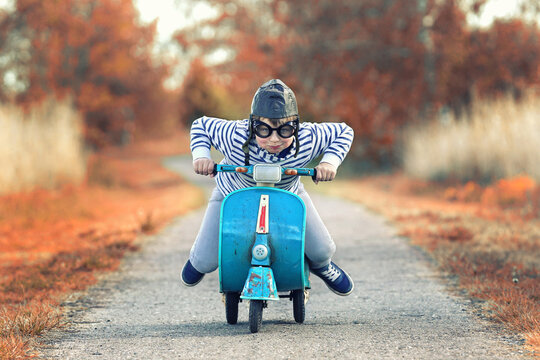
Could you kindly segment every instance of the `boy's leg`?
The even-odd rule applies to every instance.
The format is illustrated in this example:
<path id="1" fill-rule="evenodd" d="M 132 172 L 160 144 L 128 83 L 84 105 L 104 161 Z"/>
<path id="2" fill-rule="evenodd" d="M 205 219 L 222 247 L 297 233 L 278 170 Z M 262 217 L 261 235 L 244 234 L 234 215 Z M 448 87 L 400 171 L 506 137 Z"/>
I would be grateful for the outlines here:
<path id="1" fill-rule="evenodd" d="M 217 269 L 218 265 L 219 229 L 219 223 L 221 204 L 224 197 L 216 187 L 212 193 L 196 239 L 191 249 L 189 259 L 184 268 L 182 274 L 183 283 L 189 286 L 196 285 L 202 278 L 203 274 L 212 272 Z"/>
<path id="2" fill-rule="evenodd" d="M 306 219 L 305 242 L 305 253 L 312 268 L 320 268 L 329 264 L 336 249 L 336 246 L 331 236 L 323 222 L 309 195 L 304 189 L 302 184 L 299 184 L 298 196 L 302 198 L 306 207 Z"/>
<path id="3" fill-rule="evenodd" d="M 320 277 L 333 292 L 339 295 L 348 295 L 352 292 L 354 285 L 352 278 L 342 269 L 330 260 L 336 250 L 336 246 L 313 203 L 307 192 L 304 189 L 302 184 L 300 184 L 298 194 L 304 202 L 306 207 L 305 253 L 308 258 L 311 272 Z"/>

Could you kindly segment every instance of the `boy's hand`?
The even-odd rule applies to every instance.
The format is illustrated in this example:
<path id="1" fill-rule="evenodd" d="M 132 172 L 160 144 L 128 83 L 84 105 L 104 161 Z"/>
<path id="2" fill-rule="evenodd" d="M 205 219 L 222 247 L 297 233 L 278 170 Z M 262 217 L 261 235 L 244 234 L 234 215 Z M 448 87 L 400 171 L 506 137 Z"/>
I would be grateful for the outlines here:
<path id="1" fill-rule="evenodd" d="M 315 181 L 313 182 L 317 185 L 319 181 L 332 181 L 335 177 L 337 170 L 335 166 L 329 163 L 323 162 L 322 162 L 317 166 L 315 168 L 317 172 Z"/>
<path id="2" fill-rule="evenodd" d="M 215 175 L 214 174 L 214 166 L 215 164 L 213 160 L 208 158 L 198 158 L 193 162 L 193 166 L 195 173 L 202 175 L 206 175 L 211 177 L 212 179 Z"/>

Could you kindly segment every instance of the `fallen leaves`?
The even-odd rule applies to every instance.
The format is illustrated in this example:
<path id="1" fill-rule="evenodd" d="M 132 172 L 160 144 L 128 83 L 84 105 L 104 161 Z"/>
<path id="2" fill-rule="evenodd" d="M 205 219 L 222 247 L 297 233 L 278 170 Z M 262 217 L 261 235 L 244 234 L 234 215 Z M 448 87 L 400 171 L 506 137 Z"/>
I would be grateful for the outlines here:
<path id="1" fill-rule="evenodd" d="M 533 351 L 540 352 L 540 289 L 538 285 L 540 250 L 540 215 L 538 203 L 540 199 L 540 187 L 531 179 L 523 176 L 498 181 L 486 187 L 470 182 L 464 185 L 449 186 L 439 183 L 413 180 L 399 174 L 366 177 L 357 180 L 339 181 L 326 189 L 329 193 L 355 200 L 393 220 L 401 235 L 409 238 L 412 243 L 426 249 L 438 263 L 441 269 L 459 278 L 459 285 L 471 297 L 485 302 L 486 316 L 503 323 L 512 329 L 522 334 Z"/>
<path id="2" fill-rule="evenodd" d="M 56 315 L 59 303 L 64 295 L 75 290 L 82 290 L 96 281 L 96 273 L 116 269 L 124 253 L 138 250 L 136 240 L 139 234 L 156 231 L 175 216 L 182 214 L 201 205 L 204 197 L 201 191 L 186 183 L 178 175 L 161 168 L 161 157 L 176 152 L 186 151 L 186 139 L 176 137 L 160 143 L 160 148 L 144 143 L 123 149 L 110 149 L 91 158 L 91 171 L 97 171 L 97 175 L 90 173 L 87 179 L 93 179 L 80 186 L 68 186 L 51 191 L 37 190 L 30 193 L 14 194 L 2 197 L 0 204 L 0 252 L 1 256 L 0 277 L 0 358 L 18 359 L 30 356 L 33 339 L 44 331 L 60 324 Z"/>

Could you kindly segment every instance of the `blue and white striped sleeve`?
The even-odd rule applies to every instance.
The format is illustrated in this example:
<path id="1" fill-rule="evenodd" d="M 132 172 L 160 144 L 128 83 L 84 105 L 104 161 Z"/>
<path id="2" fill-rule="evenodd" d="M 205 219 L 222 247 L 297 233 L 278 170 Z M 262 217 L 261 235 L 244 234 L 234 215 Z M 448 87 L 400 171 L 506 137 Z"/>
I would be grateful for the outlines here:
<path id="1" fill-rule="evenodd" d="M 317 157 L 322 154 L 323 156 L 320 162 L 326 162 L 332 164 L 337 168 L 345 158 L 351 147 L 354 136 L 354 132 L 352 128 L 343 122 L 341 123 L 312 123 L 311 126 L 313 146 L 313 156 Z"/>
<path id="2" fill-rule="evenodd" d="M 203 116 L 193 122 L 190 133 L 190 147 L 192 154 L 193 160 L 200 158 L 211 158 L 210 150 L 212 146 L 223 154 L 227 154 L 233 146 L 233 136 L 236 129 L 237 121 L 233 121 Z"/>

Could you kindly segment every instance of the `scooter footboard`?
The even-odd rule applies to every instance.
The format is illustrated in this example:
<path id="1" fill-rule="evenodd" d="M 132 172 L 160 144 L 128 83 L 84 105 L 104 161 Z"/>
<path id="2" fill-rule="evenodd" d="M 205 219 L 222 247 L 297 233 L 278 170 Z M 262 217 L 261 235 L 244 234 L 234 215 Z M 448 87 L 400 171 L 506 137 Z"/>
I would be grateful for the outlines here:
<path id="1" fill-rule="evenodd" d="M 220 291 L 225 292 L 233 291 L 238 292 L 242 291 L 251 266 L 252 255 L 251 250 L 255 242 L 256 237 L 257 217 L 261 195 L 269 195 L 268 216 L 268 238 L 271 264 L 278 291 L 286 291 L 304 288 L 306 281 L 304 253 L 304 244 L 306 213 L 305 206 L 302 200 L 295 194 L 279 189 L 267 187 L 257 187 L 238 190 L 228 195 L 223 201 L 220 220 L 219 265 Z"/>

